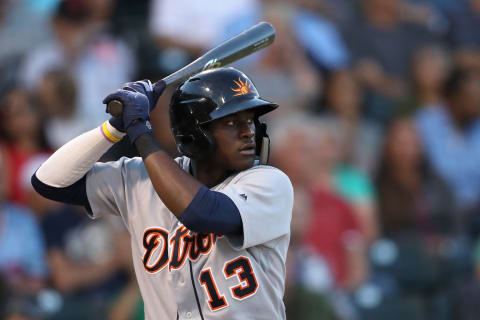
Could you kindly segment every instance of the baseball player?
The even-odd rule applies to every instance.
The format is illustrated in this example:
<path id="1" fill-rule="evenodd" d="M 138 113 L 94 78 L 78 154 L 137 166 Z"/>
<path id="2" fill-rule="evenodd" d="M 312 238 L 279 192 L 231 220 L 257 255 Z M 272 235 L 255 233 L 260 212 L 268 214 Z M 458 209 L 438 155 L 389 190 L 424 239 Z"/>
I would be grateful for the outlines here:
<path id="1" fill-rule="evenodd" d="M 33 175 L 32 183 L 38 192 L 50 199 L 84 206 L 93 219 L 106 214 L 120 215 L 130 232 L 134 267 L 145 306 L 146 319 L 286 319 L 283 301 L 286 257 L 290 234 L 290 225 L 293 202 L 293 190 L 289 178 L 278 169 L 265 165 L 269 144 L 265 125 L 258 120 L 260 116 L 275 109 L 277 105 L 261 99 L 252 82 L 241 72 L 233 68 L 221 68 L 202 72 L 188 79 L 176 90 L 171 100 L 170 109 L 171 128 L 179 151 L 183 156 L 174 160 L 158 146 L 153 137 L 148 113 L 165 87 L 155 92 L 148 81 L 132 82 L 105 98 L 104 103 L 117 99 L 124 104 L 122 119 L 112 118 L 101 126 L 74 139 L 55 152 Z M 126 134 L 138 151 L 142 158 L 122 158 L 116 162 L 102 163 L 95 162 L 114 144 Z"/>

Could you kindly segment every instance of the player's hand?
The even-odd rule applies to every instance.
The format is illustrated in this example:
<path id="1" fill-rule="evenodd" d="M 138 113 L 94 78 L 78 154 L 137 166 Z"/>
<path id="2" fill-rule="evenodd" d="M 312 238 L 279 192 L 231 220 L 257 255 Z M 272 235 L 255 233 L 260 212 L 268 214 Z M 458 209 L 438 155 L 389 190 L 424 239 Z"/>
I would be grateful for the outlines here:
<path id="1" fill-rule="evenodd" d="M 149 101 L 149 111 L 151 112 L 156 106 L 158 99 L 166 88 L 166 83 L 161 80 L 154 84 L 153 86 L 149 79 L 142 80 L 133 82 L 129 82 L 123 85 L 122 89 L 137 92 L 146 95 Z M 110 124 L 118 130 L 122 132 L 126 131 L 124 123 L 122 118 L 112 117 L 109 120 Z"/>
<path id="2" fill-rule="evenodd" d="M 113 100 L 119 100 L 123 105 L 123 114 L 122 119 L 124 127 L 132 143 L 140 136 L 144 134 L 152 134 L 152 128 L 149 119 L 150 110 L 148 97 L 144 94 L 131 90 L 120 89 L 109 95 L 103 100 L 104 105 Z"/>
<path id="3" fill-rule="evenodd" d="M 127 90 L 132 90 L 143 94 L 147 96 L 149 101 L 149 111 L 151 112 L 156 106 L 158 99 L 166 88 L 166 84 L 163 80 L 157 81 L 153 86 L 149 79 L 140 80 L 141 81 L 129 82 L 127 83 L 121 88 Z"/>

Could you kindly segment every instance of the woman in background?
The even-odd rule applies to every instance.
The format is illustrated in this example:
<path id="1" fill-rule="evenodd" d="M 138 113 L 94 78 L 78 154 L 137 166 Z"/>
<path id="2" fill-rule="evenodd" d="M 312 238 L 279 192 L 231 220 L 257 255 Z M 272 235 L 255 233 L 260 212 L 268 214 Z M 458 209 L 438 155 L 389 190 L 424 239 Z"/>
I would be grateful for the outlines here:
<path id="1" fill-rule="evenodd" d="M 0 152 L 3 156 L 7 182 L 6 199 L 15 203 L 24 204 L 26 203 L 25 195 L 22 188 L 21 175 L 22 169 L 25 163 L 34 156 L 44 153 L 49 153 L 50 151 L 43 134 L 42 124 L 40 115 L 31 100 L 26 90 L 19 87 L 14 87 L 5 94 L 0 102 L 0 130 L 2 130 L 0 137 Z"/>

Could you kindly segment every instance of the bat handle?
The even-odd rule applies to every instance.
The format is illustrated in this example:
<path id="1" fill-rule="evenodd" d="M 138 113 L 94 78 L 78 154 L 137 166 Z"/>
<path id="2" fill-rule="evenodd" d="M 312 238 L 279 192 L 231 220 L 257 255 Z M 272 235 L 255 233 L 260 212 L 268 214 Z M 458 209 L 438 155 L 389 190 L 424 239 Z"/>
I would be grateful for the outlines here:
<path id="1" fill-rule="evenodd" d="M 113 116 L 114 117 L 121 119 L 123 114 L 123 105 L 121 101 L 117 100 L 113 100 L 109 102 L 106 107 L 106 112 Z"/>

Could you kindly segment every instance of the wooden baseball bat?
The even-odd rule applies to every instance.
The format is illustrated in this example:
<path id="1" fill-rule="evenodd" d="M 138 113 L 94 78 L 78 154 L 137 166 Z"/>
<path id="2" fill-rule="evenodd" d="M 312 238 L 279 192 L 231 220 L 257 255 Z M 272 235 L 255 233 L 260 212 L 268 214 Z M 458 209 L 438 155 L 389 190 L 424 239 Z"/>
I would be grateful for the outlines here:
<path id="1" fill-rule="evenodd" d="M 189 77 L 204 70 L 218 68 L 229 64 L 255 52 L 273 43 L 275 35 L 275 31 L 272 25 L 266 22 L 261 22 L 229 39 L 210 50 L 194 61 L 177 71 L 160 80 L 153 85 L 153 90 L 162 80 L 167 85 L 173 85 L 185 80 Z M 115 117 L 121 117 L 123 112 L 123 106 L 121 102 L 117 100 L 113 100 L 108 103 L 105 111 Z"/>

